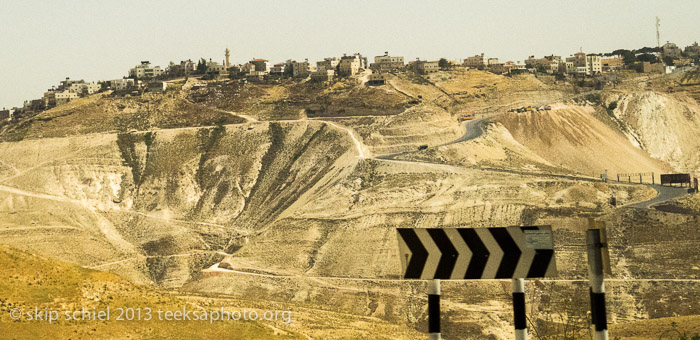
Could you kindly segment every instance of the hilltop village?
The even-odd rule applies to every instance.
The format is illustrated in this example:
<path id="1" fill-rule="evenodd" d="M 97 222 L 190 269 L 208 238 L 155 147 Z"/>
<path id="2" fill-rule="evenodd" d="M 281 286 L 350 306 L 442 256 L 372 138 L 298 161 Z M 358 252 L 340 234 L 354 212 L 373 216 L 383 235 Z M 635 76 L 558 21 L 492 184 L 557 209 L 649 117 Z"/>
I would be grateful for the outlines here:
<path id="1" fill-rule="evenodd" d="M 551 55 L 540 57 L 530 56 L 522 62 L 502 61 L 496 57 L 487 57 L 482 53 L 459 61 L 442 58 L 434 61 L 417 59 L 406 62 L 404 56 L 392 56 L 387 52 L 378 56 L 370 63 L 368 58 L 359 53 L 348 54 L 338 57 L 328 57 L 313 64 L 307 59 L 303 61 L 289 60 L 275 63 L 263 58 L 255 58 L 243 64 L 231 64 L 230 59 L 230 50 L 226 48 L 222 62 L 201 58 L 198 62 L 190 59 L 175 63 L 171 61 L 167 67 L 163 68 L 144 61 L 129 70 L 128 76 L 117 79 L 89 82 L 67 78 L 45 92 L 41 98 L 25 101 L 23 106 L 0 110 L 0 123 L 27 116 L 64 104 L 74 99 L 110 90 L 112 96 L 137 96 L 147 92 L 163 92 L 167 90 L 167 81 L 179 78 L 198 77 L 203 80 L 218 82 L 224 81 L 249 82 L 278 82 L 283 79 L 328 83 L 361 74 L 360 81 L 369 86 L 385 85 L 387 74 L 409 73 L 413 76 L 418 77 L 443 70 L 453 70 L 459 68 L 484 70 L 496 74 L 509 76 L 522 73 L 555 75 L 559 80 L 574 79 L 582 80 L 581 85 L 598 85 L 617 81 L 617 72 L 625 69 L 643 73 L 668 74 L 685 70 L 700 63 L 700 47 L 697 42 L 682 49 L 673 43 L 669 42 L 657 48 L 644 47 L 638 50 L 619 49 L 609 53 L 585 53 L 581 51 L 567 57 Z"/>

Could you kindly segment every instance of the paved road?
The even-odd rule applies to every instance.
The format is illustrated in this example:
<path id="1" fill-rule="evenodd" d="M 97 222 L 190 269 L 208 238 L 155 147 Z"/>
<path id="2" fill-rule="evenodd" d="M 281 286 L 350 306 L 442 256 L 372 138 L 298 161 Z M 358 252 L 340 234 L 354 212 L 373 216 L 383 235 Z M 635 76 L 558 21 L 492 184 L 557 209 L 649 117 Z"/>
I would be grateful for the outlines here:
<path id="1" fill-rule="evenodd" d="M 656 197 L 650 200 L 633 204 L 622 206 L 625 207 L 638 208 L 645 209 L 649 209 L 653 206 L 661 203 L 666 202 L 685 195 L 688 193 L 688 188 L 674 187 L 669 186 L 653 185 L 647 185 L 650 187 L 654 188 L 658 193 Z"/>

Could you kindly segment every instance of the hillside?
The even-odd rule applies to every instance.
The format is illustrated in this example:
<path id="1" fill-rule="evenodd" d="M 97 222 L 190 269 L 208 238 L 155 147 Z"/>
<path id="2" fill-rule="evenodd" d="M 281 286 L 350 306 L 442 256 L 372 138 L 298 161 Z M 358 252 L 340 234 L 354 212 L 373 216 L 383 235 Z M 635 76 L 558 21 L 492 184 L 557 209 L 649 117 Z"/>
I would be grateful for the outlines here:
<path id="1" fill-rule="evenodd" d="M 214 328 L 208 322 L 190 321 L 170 322 L 166 320 L 159 320 L 155 311 L 159 309 L 166 311 L 180 311 L 184 308 L 194 310 L 216 310 L 216 306 L 205 298 L 195 299 L 181 298 L 154 288 L 135 285 L 113 274 L 85 269 L 59 261 L 0 246 L 0 290 L 3 294 L 0 298 L 0 331 L 1 337 L 45 339 L 70 338 L 74 339 L 123 338 L 167 338 L 194 339 L 204 337 L 233 337 L 237 339 L 262 338 L 303 339 L 301 335 L 289 330 L 282 322 L 255 321 L 237 322 L 218 322 Z M 102 311 L 111 310 L 110 321 L 66 321 L 64 312 L 79 310 L 84 307 L 87 311 Z M 151 321 L 118 321 L 118 308 L 136 308 L 142 306 L 151 306 L 154 310 Z M 59 320 L 51 322 L 27 320 L 26 312 L 33 311 L 34 307 L 55 311 L 61 311 Z M 10 310 L 18 309 L 24 313 L 20 320 L 15 321 L 10 318 Z M 239 310 L 241 306 L 228 300 L 223 307 L 229 310 Z"/>
<path id="2" fill-rule="evenodd" d="M 169 92 L 128 98 L 99 94 L 0 127 L 0 244 L 6 258 L 18 258 L 0 277 L 31 276 L 32 268 L 48 268 L 55 262 L 67 284 L 119 282 L 117 289 L 135 292 L 129 303 L 141 300 L 148 304 L 215 306 L 219 304 L 264 309 L 289 309 L 295 313 L 292 325 L 243 324 L 242 338 L 268 338 L 269 332 L 322 339 L 373 338 L 409 339 L 423 337 L 427 329 L 425 282 L 400 280 L 396 227 L 474 228 L 545 224 L 553 226 L 559 278 L 528 281 L 529 311 L 540 334 L 558 335 L 570 320 L 585 328 L 588 304 L 584 233 L 589 216 L 607 221 L 614 275 L 608 278 L 610 322 L 631 337 L 627 324 L 671 317 L 700 315 L 700 307 L 687 302 L 700 299 L 697 262 L 698 195 L 682 196 L 647 209 L 630 208 L 631 204 L 650 201 L 658 194 L 654 187 L 632 183 L 601 182 L 597 175 L 607 173 L 697 171 L 695 127 L 699 121 L 696 100 L 687 94 L 662 91 L 635 76 L 614 89 L 590 90 L 546 76 L 502 76 L 480 71 L 454 70 L 419 77 L 412 73 L 390 74 L 386 85 L 369 87 L 359 81 L 365 74 L 324 85 L 302 80 L 283 80 L 257 83 L 213 82 L 192 78 L 184 85 L 177 81 Z M 450 281 L 443 283 L 445 338 L 509 339 L 512 331 L 509 281 Z M 59 338 L 77 330 L 82 337 L 122 332 L 119 324 L 93 330 L 67 324 L 47 333 Z M 198 327 L 181 331 L 185 324 L 165 330 L 155 326 L 146 334 L 143 326 L 126 335 L 138 338 L 196 334 Z M 554 109 L 520 113 L 508 111 L 515 106 L 551 104 Z M 17 291 L 12 304 L 32 305 L 34 298 Z M 51 302 L 58 288 L 41 286 L 40 292 Z M 76 291 L 65 291 L 71 299 L 76 306 L 85 303 Z M 460 113 L 477 113 L 475 120 L 459 123 Z M 25 334 L 41 329 L 19 322 Z M 48 269 L 45 281 L 61 284 Z M 211 337 L 228 328 L 213 327 Z M 2 322 L 6 330 L 18 323 Z"/>

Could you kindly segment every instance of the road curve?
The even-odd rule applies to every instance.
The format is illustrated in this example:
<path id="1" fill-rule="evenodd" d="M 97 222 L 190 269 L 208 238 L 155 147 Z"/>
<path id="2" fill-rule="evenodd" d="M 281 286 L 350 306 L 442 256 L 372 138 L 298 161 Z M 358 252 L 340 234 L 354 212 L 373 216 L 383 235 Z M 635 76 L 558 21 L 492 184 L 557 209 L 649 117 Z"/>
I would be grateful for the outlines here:
<path id="1" fill-rule="evenodd" d="M 658 204 L 663 203 L 688 194 L 688 188 L 657 185 L 647 185 L 653 188 L 657 191 L 657 196 L 652 199 L 645 201 L 627 205 L 622 206 L 624 207 L 636 208 L 645 209 L 649 209 L 653 206 Z"/>

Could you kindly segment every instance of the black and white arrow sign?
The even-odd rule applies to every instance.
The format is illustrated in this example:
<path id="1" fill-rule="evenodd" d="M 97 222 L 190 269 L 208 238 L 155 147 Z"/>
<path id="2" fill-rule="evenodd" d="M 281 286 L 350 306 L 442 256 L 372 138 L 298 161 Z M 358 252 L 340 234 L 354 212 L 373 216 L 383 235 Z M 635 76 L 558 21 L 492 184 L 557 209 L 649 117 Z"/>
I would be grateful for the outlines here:
<path id="1" fill-rule="evenodd" d="M 397 228 L 398 240 L 404 279 L 451 279 L 455 280 L 474 279 L 496 279 L 552 277 L 556 275 L 551 226 L 526 226 L 524 227 L 489 228 L 448 228 L 444 229 L 436 228 L 425 229 L 407 228 Z"/>

